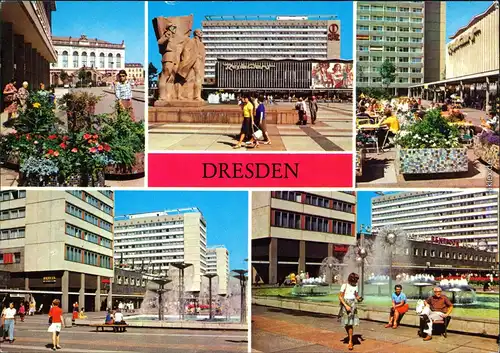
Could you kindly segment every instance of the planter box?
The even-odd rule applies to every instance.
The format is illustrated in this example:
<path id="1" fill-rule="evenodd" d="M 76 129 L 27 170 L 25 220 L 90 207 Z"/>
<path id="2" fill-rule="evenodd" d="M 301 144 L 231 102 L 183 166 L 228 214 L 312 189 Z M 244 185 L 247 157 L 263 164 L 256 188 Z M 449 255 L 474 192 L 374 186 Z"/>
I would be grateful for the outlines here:
<path id="1" fill-rule="evenodd" d="M 464 172 L 468 171 L 468 156 L 466 147 L 445 149 L 441 148 L 407 149 L 403 149 L 398 146 L 396 148 L 396 169 L 399 174 L 428 174 L 443 173 Z"/>
<path id="2" fill-rule="evenodd" d="M 20 160 L 19 153 L 17 152 L 11 152 L 6 156 L 2 156 L 1 159 L 0 164 L 7 168 L 15 170 L 19 170 Z"/>
<path id="3" fill-rule="evenodd" d="M 362 176 L 362 172 L 363 162 L 365 158 L 365 155 L 366 153 L 364 149 L 359 149 L 361 150 L 356 150 L 356 176 Z"/>
<path id="4" fill-rule="evenodd" d="M 59 175 L 55 175 L 46 177 L 40 177 L 34 176 L 26 177 L 23 172 L 19 172 L 19 186 L 44 187 L 105 187 L 105 176 L 103 170 L 97 172 L 96 178 L 94 178 L 90 175 L 86 174 L 75 174 L 69 177 L 67 181 L 64 181 Z"/>
<path id="5" fill-rule="evenodd" d="M 500 149 L 498 145 L 490 144 L 491 143 L 481 141 L 478 136 L 474 136 L 474 142 L 473 146 L 475 155 L 480 159 L 491 166 L 493 168 L 499 170 L 499 157 Z"/>
<path id="6" fill-rule="evenodd" d="M 106 167 L 104 171 L 106 175 L 114 178 L 125 177 L 142 177 L 145 171 L 144 168 L 144 152 L 140 152 L 135 154 L 135 162 L 133 166 L 128 166 L 121 164 L 110 165 Z"/>

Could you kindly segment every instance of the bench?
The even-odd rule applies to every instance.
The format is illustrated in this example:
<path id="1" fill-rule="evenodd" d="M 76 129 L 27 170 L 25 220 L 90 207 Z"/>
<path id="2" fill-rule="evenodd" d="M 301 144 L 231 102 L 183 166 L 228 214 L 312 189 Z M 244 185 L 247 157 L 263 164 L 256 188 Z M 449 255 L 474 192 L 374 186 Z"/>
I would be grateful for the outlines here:
<path id="1" fill-rule="evenodd" d="M 124 324 L 91 324 L 88 326 L 93 327 L 97 328 L 96 329 L 96 332 L 98 332 L 98 329 L 101 328 L 101 331 L 104 332 L 104 328 L 113 328 L 113 332 L 126 332 L 126 327 L 130 326 L 128 324 L 122 325 Z"/>
<path id="2" fill-rule="evenodd" d="M 437 335 L 441 334 L 442 336 L 446 338 L 447 336 L 447 328 L 451 320 L 451 316 L 447 316 L 446 318 L 433 321 L 432 334 L 433 335 Z M 418 333 L 419 337 L 424 337 L 425 335 L 426 334 L 422 331 L 427 321 L 423 318 L 421 316 L 420 321 L 420 327 Z"/>

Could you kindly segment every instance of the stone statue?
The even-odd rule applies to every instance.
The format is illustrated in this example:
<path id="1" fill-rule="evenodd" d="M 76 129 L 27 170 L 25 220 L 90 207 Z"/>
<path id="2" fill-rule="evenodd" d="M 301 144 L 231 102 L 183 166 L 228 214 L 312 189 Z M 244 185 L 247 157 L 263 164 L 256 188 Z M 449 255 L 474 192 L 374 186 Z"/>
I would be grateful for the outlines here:
<path id="1" fill-rule="evenodd" d="M 162 70 L 158 79 L 159 95 L 159 99 L 155 102 L 155 106 L 172 106 L 177 104 L 184 106 L 190 102 L 197 104 L 202 104 L 201 91 L 204 78 L 205 60 L 206 53 L 204 45 L 202 41 L 202 32 L 198 29 L 194 31 L 194 36 L 191 37 L 193 19 L 193 15 L 180 17 L 158 17 L 152 20 L 158 42 L 160 52 L 162 56 Z"/>

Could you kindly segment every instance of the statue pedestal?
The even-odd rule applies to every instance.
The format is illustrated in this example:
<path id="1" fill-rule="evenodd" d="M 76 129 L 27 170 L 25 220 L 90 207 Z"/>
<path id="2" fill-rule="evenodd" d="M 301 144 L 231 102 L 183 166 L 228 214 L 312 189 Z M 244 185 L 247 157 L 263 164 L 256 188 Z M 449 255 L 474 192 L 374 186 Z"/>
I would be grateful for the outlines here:
<path id="1" fill-rule="evenodd" d="M 167 101 L 163 100 L 156 100 L 154 104 L 155 107 L 201 107 L 207 104 L 205 101 L 200 101 L 180 100 Z"/>

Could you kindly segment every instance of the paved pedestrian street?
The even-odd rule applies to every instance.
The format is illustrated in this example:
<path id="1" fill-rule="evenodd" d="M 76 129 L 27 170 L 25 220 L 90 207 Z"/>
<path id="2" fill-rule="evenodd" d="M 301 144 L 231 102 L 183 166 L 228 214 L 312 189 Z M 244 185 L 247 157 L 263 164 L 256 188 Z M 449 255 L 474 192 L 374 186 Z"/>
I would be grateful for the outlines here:
<path id="1" fill-rule="evenodd" d="M 325 316 L 320 316 L 303 312 L 275 309 L 259 306 L 252 306 L 252 352 L 257 353 L 325 353 L 348 352 L 347 345 L 347 334 L 336 318 Z M 439 352 L 444 353 L 483 353 L 498 352 L 498 346 L 495 338 L 490 338 L 466 335 L 449 332 L 447 338 L 435 336 L 431 341 L 425 342 L 417 334 L 417 328 L 401 326 L 397 329 L 385 329 L 383 323 L 361 320 L 360 326 L 354 328 L 354 352 L 389 353 L 406 353 L 410 352 L 427 353 Z"/>
<path id="2" fill-rule="evenodd" d="M 321 151 L 352 151 L 352 103 L 320 103 L 316 125 L 307 124 L 307 126 L 267 124 L 272 145 L 261 145 L 257 148 L 246 149 L 253 152 L 270 151 L 314 152 Z M 162 123 L 149 125 L 149 151 L 177 150 L 210 151 L 231 151 L 239 136 L 241 125 L 237 124 L 195 124 Z M 292 110 L 294 104 L 284 103 L 278 103 L 282 105 L 289 105 Z"/>
<path id="3" fill-rule="evenodd" d="M 247 333 L 243 331 L 220 331 L 198 330 L 166 329 L 154 329 L 129 327 L 125 333 L 103 332 L 95 332 L 95 329 L 85 326 L 62 328 L 60 343 L 62 347 L 61 352 L 84 353 L 157 353 L 173 352 L 177 353 L 198 352 L 213 352 L 228 353 L 247 352 L 248 342 Z M 1 343 L 1 349 L 5 352 L 52 352 L 51 333 L 48 333 L 47 315 L 28 316 L 23 323 L 18 318 L 15 330 L 15 340 L 13 344 Z M 104 312 L 100 313 L 104 322 Z"/>

